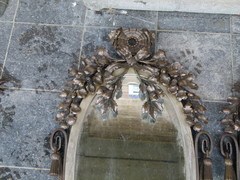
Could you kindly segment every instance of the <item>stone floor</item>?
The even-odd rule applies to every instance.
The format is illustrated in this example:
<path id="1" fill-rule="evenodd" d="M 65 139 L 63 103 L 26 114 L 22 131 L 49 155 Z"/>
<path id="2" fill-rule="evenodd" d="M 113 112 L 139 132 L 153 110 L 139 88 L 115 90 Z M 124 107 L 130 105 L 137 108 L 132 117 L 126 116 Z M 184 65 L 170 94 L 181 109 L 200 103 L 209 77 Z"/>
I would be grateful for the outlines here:
<path id="1" fill-rule="evenodd" d="M 64 83 L 68 78 L 68 69 L 79 64 L 81 58 L 93 55 L 97 47 L 102 46 L 108 47 L 114 53 L 107 39 L 107 34 L 113 29 L 118 27 L 147 28 L 156 33 L 156 47 L 164 50 L 171 61 L 178 61 L 182 63 L 185 70 L 194 73 L 200 88 L 197 92 L 203 99 L 203 103 L 208 109 L 207 115 L 209 119 L 209 124 L 205 129 L 209 131 L 214 138 L 215 149 L 212 155 L 214 168 L 214 180 L 223 179 L 223 160 L 219 153 L 219 138 L 222 132 L 220 121 L 224 116 L 219 111 L 226 105 L 225 101 L 228 96 L 232 95 L 231 89 L 234 82 L 238 81 L 240 76 L 240 16 L 209 14 L 140 11 L 110 10 L 96 12 L 86 8 L 80 0 L 40 0 L 36 1 L 20 0 L 10 0 L 9 5 L 4 15 L 0 17 L 0 60 L 1 76 L 11 79 L 4 94 L 0 96 L 0 180 L 16 179 L 31 180 L 37 180 L 56 179 L 48 176 L 50 165 L 49 155 L 51 151 L 48 144 L 50 132 L 59 125 L 53 120 L 57 112 L 56 107 L 61 100 L 59 96 L 59 91 L 64 88 Z"/>

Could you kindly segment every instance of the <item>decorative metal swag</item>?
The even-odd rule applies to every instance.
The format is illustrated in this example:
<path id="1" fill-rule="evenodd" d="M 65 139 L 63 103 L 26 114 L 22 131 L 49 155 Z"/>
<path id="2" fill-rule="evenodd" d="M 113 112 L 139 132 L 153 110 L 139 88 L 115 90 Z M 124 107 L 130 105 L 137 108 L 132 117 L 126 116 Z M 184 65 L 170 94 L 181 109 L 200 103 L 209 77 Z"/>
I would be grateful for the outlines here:
<path id="1" fill-rule="evenodd" d="M 222 110 L 226 116 L 221 122 L 225 129 L 225 134 L 222 135 L 220 142 L 220 147 L 221 153 L 225 159 L 224 164 L 225 162 L 225 179 L 235 180 L 235 179 L 239 180 L 240 178 L 239 164 L 240 160 L 239 144 L 239 140 L 240 122 L 240 96 L 230 96 L 232 97 L 228 97 L 227 101 L 230 105 Z M 236 93 L 240 93 L 240 83 L 236 83 L 233 89 Z"/>
<path id="2" fill-rule="evenodd" d="M 96 104 L 102 115 L 102 119 L 108 119 L 110 115 L 117 116 L 118 112 L 118 106 L 115 99 L 120 98 L 122 94 L 122 80 L 130 68 L 134 70 L 138 76 L 140 84 L 139 87 L 140 91 L 139 96 L 144 102 L 142 109 L 142 118 L 154 123 L 161 114 L 163 110 L 163 99 L 164 93 L 160 86 L 165 86 L 169 92 L 175 96 L 183 105 L 183 111 L 186 115 L 186 122 L 197 132 L 201 131 L 196 138 L 195 146 L 198 150 L 199 136 L 202 135 L 206 137 L 202 144 L 205 149 L 201 151 L 204 157 L 203 167 L 199 178 L 206 179 L 212 179 L 211 168 L 211 159 L 208 158 L 211 152 L 212 144 L 208 133 L 202 131 L 202 124 L 209 122 L 204 115 L 205 107 L 200 104 L 200 98 L 190 90 L 192 89 L 196 90 L 199 87 L 193 82 L 194 78 L 193 74 L 182 72 L 180 62 L 170 63 L 166 57 L 164 51 L 159 50 L 153 54 L 151 50 L 154 40 L 155 34 L 145 29 L 141 30 L 133 29 L 124 29 L 120 28 L 112 31 L 109 35 L 110 40 L 117 53 L 122 58 L 117 58 L 111 57 L 105 48 L 98 49 L 96 56 L 83 59 L 79 70 L 73 69 L 69 72 L 74 78 L 66 83 L 67 90 L 62 91 L 60 96 L 65 99 L 59 106 L 59 112 L 56 118 L 62 129 L 58 129 L 53 132 L 51 139 L 51 146 L 54 153 L 50 156 L 53 161 L 50 173 L 52 175 L 59 175 L 64 178 L 63 171 L 64 167 L 59 168 L 59 166 L 65 165 L 65 162 L 60 162 L 66 151 L 67 137 L 66 131 L 77 121 L 77 114 L 81 111 L 80 106 L 81 100 L 91 94 L 97 93 L 98 95 Z M 65 144 L 65 150 L 61 151 L 61 144 Z"/>
<path id="3" fill-rule="evenodd" d="M 123 76 L 127 73 L 129 68 L 133 68 L 137 73 L 140 83 L 140 98 L 145 101 L 145 102 L 142 108 L 143 119 L 147 119 L 151 122 L 155 122 L 157 118 L 161 113 L 163 109 L 162 102 L 163 104 L 162 98 L 164 94 L 158 83 L 159 82 L 166 87 L 171 94 L 175 95 L 177 99 L 183 103 L 184 107 L 184 112 L 187 116 L 186 122 L 192 126 L 194 130 L 199 131 L 202 129 L 202 122 L 207 124 L 207 118 L 202 114 L 205 112 L 205 108 L 199 103 L 200 98 L 189 90 L 192 89 L 197 89 L 198 87 L 193 81 L 195 76 L 192 74 L 182 72 L 180 62 L 169 63 L 163 50 L 159 50 L 154 54 L 151 53 L 152 42 L 155 37 L 155 35 L 147 30 L 125 29 L 120 28 L 111 32 L 109 35 L 111 42 L 116 51 L 122 58 L 120 59 L 114 58 L 110 56 L 105 48 L 101 48 L 97 50 L 97 55 L 90 58 L 83 59 L 82 64 L 79 70 L 72 69 L 69 73 L 75 77 L 65 84 L 70 87 L 70 89 L 62 91 L 61 96 L 66 99 L 59 106 L 60 112 L 57 116 L 56 120 L 60 122 L 60 126 L 65 129 L 74 124 L 77 118 L 76 116 L 81 110 L 79 106 L 81 99 L 86 97 L 88 94 L 97 92 L 98 95 L 97 104 L 101 112 L 103 119 L 107 119 L 111 112 L 115 117 L 118 112 L 117 104 L 113 97 L 120 98 L 122 93 L 121 90 Z"/>

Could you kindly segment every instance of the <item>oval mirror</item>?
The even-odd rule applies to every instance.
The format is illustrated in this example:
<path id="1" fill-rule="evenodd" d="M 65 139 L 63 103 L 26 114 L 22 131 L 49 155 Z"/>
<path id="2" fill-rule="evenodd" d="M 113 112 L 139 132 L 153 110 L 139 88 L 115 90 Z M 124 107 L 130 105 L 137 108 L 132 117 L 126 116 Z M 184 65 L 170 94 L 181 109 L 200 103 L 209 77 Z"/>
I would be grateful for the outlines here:
<path id="1" fill-rule="evenodd" d="M 156 180 L 178 180 L 212 179 L 210 154 L 212 150 L 212 144 L 208 134 L 202 130 L 202 124 L 207 123 L 207 119 L 203 114 L 205 109 L 200 103 L 200 98 L 189 90 L 199 88 L 193 81 L 195 77 L 191 74 L 182 72 L 180 63 L 169 63 L 163 51 L 159 50 L 152 55 L 151 48 L 155 35 L 147 30 L 125 29 L 120 28 L 111 32 L 109 37 L 113 46 L 121 57 L 120 59 L 111 57 L 105 48 L 101 48 L 97 51 L 97 55 L 90 58 L 83 59 L 81 69 L 69 71 L 75 77 L 66 84 L 71 87 L 60 94 L 65 100 L 59 106 L 60 111 L 56 119 L 60 124 L 61 128 L 53 132 L 51 139 L 51 147 L 54 152 L 51 156 L 52 162 L 50 174 L 55 175 L 67 180 L 136 180 Z M 191 129 L 198 133 L 194 143 Z M 202 158 L 202 165 L 199 172 L 198 157 Z M 205 139 L 199 136 L 206 135 Z M 198 153 L 199 144 L 201 148 Z"/>
<path id="2" fill-rule="evenodd" d="M 66 179 L 85 180 L 83 179 L 93 180 L 97 179 L 108 180 L 136 179 L 163 180 L 189 179 L 193 180 L 196 176 L 195 172 L 195 162 L 193 142 L 190 128 L 185 122 L 186 117 L 182 111 L 182 104 L 177 101 L 175 97 L 167 92 L 166 88 L 162 86 L 166 93 L 162 100 L 164 102 L 162 114 L 157 118 L 155 123 L 150 123 L 146 120 L 142 120 L 142 107 L 144 103 L 139 97 L 139 80 L 136 73 L 131 69 L 124 76 L 122 83 L 122 97 L 116 100 L 118 107 L 118 115 L 115 117 L 111 115 L 108 120 L 104 120 L 96 104 L 98 97 L 97 95 L 90 96 L 82 102 L 82 112 L 76 123 L 71 130 L 67 159 L 66 175 Z M 189 168 L 192 172 L 188 172 Z"/>

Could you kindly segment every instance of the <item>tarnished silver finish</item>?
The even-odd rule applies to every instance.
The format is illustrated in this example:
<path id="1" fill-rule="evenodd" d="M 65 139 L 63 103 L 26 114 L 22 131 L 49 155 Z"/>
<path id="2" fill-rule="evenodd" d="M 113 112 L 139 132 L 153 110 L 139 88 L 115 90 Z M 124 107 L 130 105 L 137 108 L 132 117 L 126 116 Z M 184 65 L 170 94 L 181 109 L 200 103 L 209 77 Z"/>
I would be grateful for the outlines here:
<path id="1" fill-rule="evenodd" d="M 221 122 L 225 127 L 225 132 L 230 134 L 236 132 L 240 131 L 240 121 L 239 116 L 240 118 L 240 111 L 239 113 L 240 107 L 240 97 L 228 97 L 227 101 L 229 104 L 229 106 L 224 108 L 222 111 L 226 116 Z"/>
<path id="2" fill-rule="evenodd" d="M 224 108 L 222 111 L 226 116 L 221 122 L 224 127 L 225 125 L 225 132 L 231 134 L 240 131 L 240 96 L 231 96 L 233 97 L 228 97 L 227 101 L 229 104 L 229 106 Z M 239 93 L 240 93 L 240 83 L 235 83 L 233 89 L 234 92 Z"/>
<path id="3" fill-rule="evenodd" d="M 58 179 L 60 180 L 64 180 L 65 174 L 64 176 L 65 168 L 65 161 L 67 150 L 68 140 L 68 136 L 64 129 L 58 128 L 52 134 L 50 140 L 50 146 L 53 151 L 53 152 L 50 157 L 51 157 L 52 162 L 50 170 L 49 175 L 54 176 L 58 176 Z"/>
<path id="4" fill-rule="evenodd" d="M 182 66 L 179 62 L 170 63 L 167 58 L 164 51 L 159 50 L 155 53 L 150 52 L 155 37 L 154 33 L 147 30 L 127 29 L 120 28 L 111 32 L 109 36 L 111 42 L 116 51 L 122 58 L 118 59 L 111 57 L 105 48 L 101 48 L 97 50 L 96 56 L 83 59 L 80 70 L 73 69 L 69 71 L 73 78 L 65 84 L 70 87 L 69 90 L 65 90 L 59 95 L 66 99 L 60 104 L 59 108 L 60 112 L 55 119 L 60 122 L 62 128 L 67 128 L 72 125 L 73 125 L 76 120 L 76 114 L 81 111 L 79 107 L 81 99 L 86 97 L 89 94 L 97 92 L 98 96 L 97 106 L 101 112 L 103 119 L 108 119 L 109 114 L 110 115 L 116 116 L 118 112 L 118 107 L 114 98 L 121 98 L 121 86 L 123 76 L 127 73 L 129 68 L 133 68 L 138 75 L 140 83 L 140 98 L 145 101 L 142 108 L 143 118 L 147 119 L 151 122 L 155 122 L 157 118 L 161 113 L 163 109 L 162 102 L 163 104 L 162 98 L 164 94 L 159 85 L 159 83 L 166 87 L 170 93 L 176 96 L 177 100 L 182 102 L 184 107 L 183 111 L 187 116 L 187 122 L 194 130 L 199 131 L 202 129 L 202 123 L 207 123 L 207 118 L 202 114 L 205 112 L 205 108 L 199 103 L 200 98 L 189 90 L 192 89 L 198 89 L 198 85 L 193 82 L 194 78 L 194 74 L 185 73 L 181 71 Z"/>
<path id="5" fill-rule="evenodd" d="M 224 158 L 225 170 L 224 180 L 238 180 L 240 179 L 239 162 L 239 145 L 236 136 L 233 134 L 225 133 L 221 138 L 220 143 L 220 147 L 221 153 L 225 159 Z M 234 153 L 236 154 L 233 154 Z"/>
<path id="6" fill-rule="evenodd" d="M 225 174 L 224 179 L 227 180 L 239 180 L 240 178 L 239 164 L 240 160 L 239 147 L 239 143 L 237 140 L 239 137 L 238 133 L 240 130 L 240 97 L 238 96 L 231 96 L 233 97 L 228 97 L 227 102 L 230 104 L 221 111 L 227 116 L 225 118 L 221 120 L 221 122 L 224 127 L 224 129 L 225 133 L 222 135 L 220 143 L 221 154 L 222 154 L 224 158 L 225 170 Z M 240 91 L 240 83 L 236 83 L 234 86 L 233 91 L 237 92 L 238 94 Z M 235 150 L 232 149 L 234 148 Z"/>
<path id="7" fill-rule="evenodd" d="M 211 180 L 213 179 L 212 172 L 212 161 L 210 157 L 211 152 L 212 154 L 213 146 L 212 139 L 209 133 L 205 132 L 206 131 L 202 131 L 198 133 L 195 138 L 195 153 L 197 160 L 196 159 L 197 175 L 197 180 Z M 201 145 L 200 147 L 198 146 Z"/>

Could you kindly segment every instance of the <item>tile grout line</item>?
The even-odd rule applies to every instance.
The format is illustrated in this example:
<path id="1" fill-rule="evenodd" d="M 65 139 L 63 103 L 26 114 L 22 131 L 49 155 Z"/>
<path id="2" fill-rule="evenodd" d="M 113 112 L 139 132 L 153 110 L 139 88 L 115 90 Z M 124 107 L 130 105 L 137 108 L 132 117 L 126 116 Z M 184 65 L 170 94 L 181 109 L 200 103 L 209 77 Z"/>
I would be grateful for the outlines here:
<path id="1" fill-rule="evenodd" d="M 41 168 L 27 167 L 16 166 L 4 165 L 0 165 L 1 168 L 11 168 L 22 169 L 35 170 L 46 170 L 46 171 L 51 169 L 47 168 Z"/>
<path id="2" fill-rule="evenodd" d="M 224 35 L 228 35 L 231 33 L 224 33 L 210 32 L 203 32 L 189 31 L 174 30 L 157 30 L 158 32 L 162 32 L 177 33 L 187 33 L 191 32 L 189 33 L 203 34 L 209 34 L 212 35 L 210 34 L 222 35 L 220 34 Z"/>
<path id="3" fill-rule="evenodd" d="M 83 25 L 74 25 L 68 24 L 70 25 L 66 24 L 54 24 L 42 23 L 28 22 L 15 22 L 15 24 L 23 24 L 30 25 L 45 26 L 50 26 L 65 27 L 77 27 L 75 28 L 83 27 Z"/>
<path id="4" fill-rule="evenodd" d="M 26 88 L 22 88 L 8 87 L 3 87 L 5 86 L 1 87 L 0 85 L 0 88 L 7 90 L 13 90 L 28 91 L 32 91 L 47 92 L 59 93 L 62 91 L 60 90 L 54 90 L 40 89 Z"/>
<path id="5" fill-rule="evenodd" d="M 52 26 L 69 27 L 74 27 L 78 28 L 81 27 L 98 28 L 106 28 L 113 29 L 121 27 L 122 26 L 114 26 L 116 27 L 110 26 L 102 26 L 86 25 L 75 25 L 59 24 L 53 24 L 41 23 L 25 22 L 20 22 L 4 21 L 0 21 L 0 22 L 5 23 L 9 23 L 22 24 L 26 24 L 42 26 Z M 147 29 L 151 31 L 163 32 L 167 32 L 174 33 L 174 32 L 179 33 L 189 32 L 199 34 L 220 34 L 227 35 L 231 33 L 226 33 L 210 32 L 203 32 L 189 31 L 185 30 L 187 31 L 179 30 L 162 30 L 154 28 L 155 29 Z M 233 32 L 232 34 L 234 34 Z"/>
<path id="6" fill-rule="evenodd" d="M 4 21 L 0 20 L 0 23 L 13 23 L 13 21 Z"/>
<path id="7" fill-rule="evenodd" d="M 86 25 L 72 25 L 68 24 L 70 25 L 66 24 L 53 24 L 43 23 L 27 22 L 21 22 L 5 21 L 0 21 L 0 23 L 13 23 L 18 24 L 29 25 L 44 26 L 49 26 L 64 27 L 70 27 L 75 28 L 84 27 L 99 28 L 106 28 L 113 29 L 118 27 L 108 26 L 102 26 Z"/>
<path id="8" fill-rule="evenodd" d="M 85 24 L 88 11 L 87 7 L 86 10 L 84 18 L 83 30 L 82 31 L 81 38 L 80 49 L 78 63 L 78 68 L 77 66 L 78 70 L 80 68 L 81 58 L 83 46 L 84 37 L 86 28 L 85 29 Z"/>
<path id="9" fill-rule="evenodd" d="M 9 39 L 6 51 L 3 64 L 2 66 L 2 70 L 0 76 L 0 78 L 2 78 L 4 71 L 4 69 L 6 62 L 9 50 L 12 37 L 14 28 L 15 26 L 15 20 L 17 15 L 19 4 L 19 0 L 17 0 L 17 4 L 15 12 L 13 19 L 13 22 L 12 27 L 10 33 Z"/>

